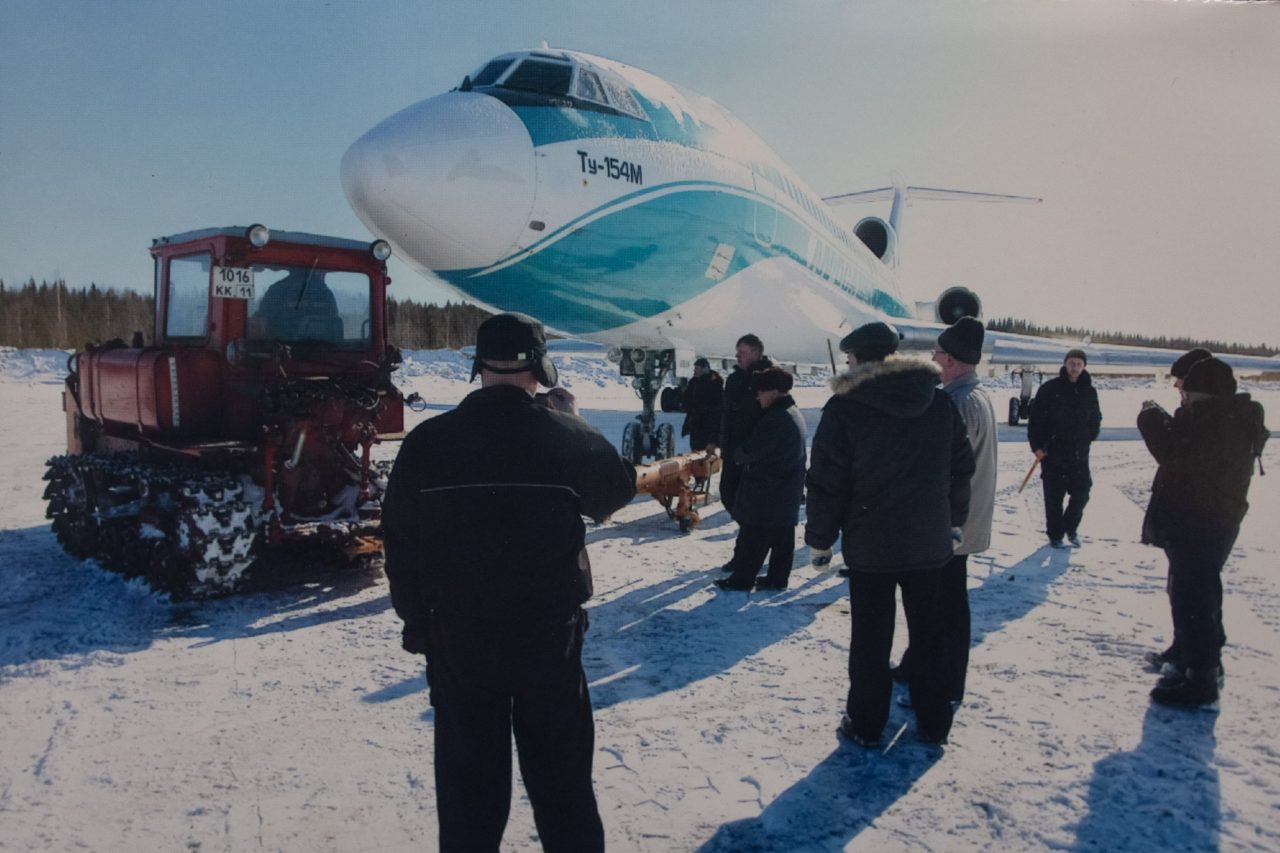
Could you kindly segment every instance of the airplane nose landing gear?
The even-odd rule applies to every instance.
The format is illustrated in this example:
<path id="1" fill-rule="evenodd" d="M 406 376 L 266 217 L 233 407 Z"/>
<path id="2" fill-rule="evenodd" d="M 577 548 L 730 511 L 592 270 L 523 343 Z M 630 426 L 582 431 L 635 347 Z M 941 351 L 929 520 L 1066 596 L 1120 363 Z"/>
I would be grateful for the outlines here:
<path id="1" fill-rule="evenodd" d="M 634 376 L 632 384 L 642 403 L 642 410 L 638 417 L 629 422 L 624 429 L 621 444 L 621 456 L 635 464 L 640 464 L 646 457 L 658 460 L 669 459 L 675 455 L 675 436 L 671 423 L 661 424 L 656 423 L 655 402 L 666 374 L 675 370 L 676 350 L 639 347 L 610 350 L 610 359 L 618 363 L 621 376 Z"/>

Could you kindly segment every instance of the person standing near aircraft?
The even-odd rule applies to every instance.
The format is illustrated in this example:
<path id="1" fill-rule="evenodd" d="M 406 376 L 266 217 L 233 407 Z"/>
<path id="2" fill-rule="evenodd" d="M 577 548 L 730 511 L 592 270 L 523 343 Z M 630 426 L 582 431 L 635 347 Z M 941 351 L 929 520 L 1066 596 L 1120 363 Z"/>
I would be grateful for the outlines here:
<path id="1" fill-rule="evenodd" d="M 828 558 L 836 538 L 842 535 L 849 574 L 852 629 L 849 666 L 850 686 L 840 732 L 859 746 L 877 746 L 888 717 L 892 683 L 889 663 L 896 613 L 896 590 L 900 585 L 915 658 L 909 683 L 920 739 L 932 743 L 946 742 L 953 716 L 943 660 L 940 597 L 942 571 L 952 557 L 956 533 L 969 514 L 969 483 L 974 471 L 973 453 L 962 418 L 951 398 L 937 386 L 941 374 L 936 364 L 905 358 L 886 359 L 896 350 L 901 336 L 885 323 L 877 322 L 861 326 L 841 341 L 852 369 L 832 380 L 834 394 L 824 408 L 812 446 L 808 472 L 805 541 L 814 552 L 814 562 Z"/>
<path id="2" fill-rule="evenodd" d="M 1175 623 L 1173 637 L 1168 647 L 1160 652 L 1148 651 L 1144 656 L 1144 661 L 1156 672 L 1162 672 L 1167 665 L 1171 672 L 1178 667 L 1182 657 Z M 1170 371 L 1175 389 L 1181 391 L 1187 374 L 1193 365 L 1199 361 L 1213 356 L 1209 350 L 1202 348 L 1193 348 L 1176 359 L 1170 367 Z M 1163 467 L 1158 467 L 1153 480 L 1151 492 L 1154 495 L 1163 489 Z M 1153 536 L 1144 518 L 1142 537 L 1143 544 L 1151 544 Z M 1143 401 L 1143 411 L 1153 407 L 1158 408 L 1163 412 L 1163 408 L 1153 401 Z M 1166 584 L 1166 592 L 1172 596 L 1172 579 L 1168 578 Z M 1225 643 L 1225 635 L 1221 642 Z"/>
<path id="3" fill-rule="evenodd" d="M 1248 509 L 1247 496 L 1255 460 L 1259 460 L 1268 437 L 1263 408 L 1246 393 L 1237 393 L 1237 384 L 1230 366 L 1215 357 L 1201 359 L 1189 368 L 1181 389 L 1183 403 L 1172 417 L 1152 401 L 1144 402 L 1137 426 L 1160 468 L 1143 524 L 1143 540 L 1164 549 L 1169 561 L 1169 588 L 1177 659 L 1151 692 L 1151 699 L 1160 704 L 1185 707 L 1209 706 L 1217 701 L 1221 683 L 1221 651 L 1224 641 L 1221 573 Z"/>
<path id="4" fill-rule="evenodd" d="M 949 699 L 957 704 L 963 701 L 971 636 L 970 611 L 967 590 L 967 563 L 969 555 L 983 552 L 989 547 L 993 520 L 997 467 L 997 435 L 995 413 L 989 397 L 980 384 L 976 369 L 981 357 L 985 331 L 983 325 L 973 317 L 963 317 L 939 335 L 932 359 L 940 367 L 943 391 L 949 395 L 963 418 L 974 455 L 975 469 L 971 481 L 968 517 L 961 528 L 961 540 L 941 574 L 941 612 L 946 679 Z M 895 681 L 908 682 L 914 652 L 909 646 L 893 675 Z"/>
<path id="5" fill-rule="evenodd" d="M 694 362 L 693 376 L 686 385 L 682 400 L 682 408 L 686 414 L 680 435 L 689 437 L 691 451 L 700 451 L 717 442 L 719 438 L 724 382 L 719 373 L 711 369 L 708 359 L 701 357 Z"/>
<path id="6" fill-rule="evenodd" d="M 773 368 L 773 362 L 764 355 L 764 345 L 756 334 L 748 333 L 738 339 L 735 350 L 736 366 L 724 385 L 721 426 L 718 445 L 708 445 L 708 449 L 718 449 L 724 460 L 720 484 L 720 493 L 723 506 L 736 521 L 735 502 L 743 467 L 734 460 L 734 451 L 748 439 L 763 413 L 750 384 L 752 372 Z"/>
<path id="7" fill-rule="evenodd" d="M 1066 355 L 1058 377 L 1043 383 L 1033 402 L 1028 423 L 1028 440 L 1036 459 L 1040 462 L 1046 518 L 1046 532 L 1051 545 L 1056 548 L 1064 547 L 1064 534 L 1073 547 L 1080 547 L 1078 530 L 1092 485 L 1089 458 L 1090 445 L 1100 435 L 1101 413 L 1097 395 L 1086 367 L 1088 358 L 1082 349 L 1071 349 Z M 1068 495 L 1069 499 L 1064 512 L 1063 501 Z"/>
<path id="8" fill-rule="evenodd" d="M 384 504 L 385 564 L 393 607 L 404 622 L 403 647 L 425 656 L 435 718 L 435 772 L 440 851 L 497 850 L 508 818 L 511 793 L 511 741 L 513 730 L 521 769 L 544 850 L 604 850 L 604 834 L 592 785 L 594 734 L 591 703 L 580 657 L 588 619 L 581 605 L 593 594 L 582 514 L 601 521 L 629 501 L 635 493 L 635 471 L 599 432 L 572 412 L 572 397 L 559 388 L 541 324 L 524 314 L 498 314 L 479 326 L 472 376 L 481 375 L 482 386 L 451 411 L 423 422 L 406 438 L 391 475 Z M 547 396 L 535 395 L 539 384 L 553 388 Z"/>
<path id="9" fill-rule="evenodd" d="M 790 393 L 794 383 L 791 374 L 777 366 L 753 373 L 752 386 L 763 414 L 750 437 L 735 449 L 733 460 L 743 468 L 735 506 L 735 517 L 740 527 L 730 565 L 731 575 L 716 582 L 723 590 L 786 590 L 794 554 L 795 533 L 805 476 L 805 422 Z M 767 577 L 757 581 L 756 575 L 767 554 L 769 558 Z"/>

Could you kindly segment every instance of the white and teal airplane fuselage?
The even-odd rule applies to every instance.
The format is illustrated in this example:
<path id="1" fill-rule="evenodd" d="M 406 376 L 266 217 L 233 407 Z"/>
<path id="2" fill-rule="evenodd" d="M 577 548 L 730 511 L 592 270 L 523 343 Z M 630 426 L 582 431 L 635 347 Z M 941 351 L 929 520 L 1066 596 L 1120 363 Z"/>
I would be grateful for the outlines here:
<path id="1" fill-rule="evenodd" d="M 577 52 L 541 50 L 508 54 L 491 61 L 459 88 L 409 107 L 370 130 L 344 155 L 343 186 L 358 216 L 402 257 L 451 284 L 467 298 L 495 308 L 531 314 L 562 334 L 607 343 L 673 343 L 707 354 L 731 354 L 738 336 L 752 330 L 765 339 L 769 352 L 792 361 L 825 362 L 828 342 L 873 319 L 911 318 L 888 264 L 836 221 L 820 198 L 760 139 L 719 104 L 628 66 Z"/>
<path id="2" fill-rule="evenodd" d="M 867 216 L 852 231 L 839 225 L 828 206 L 759 137 L 716 102 L 628 65 L 580 52 L 545 49 L 507 53 L 487 62 L 457 88 L 409 107 L 369 130 L 347 150 L 340 169 L 344 190 L 357 215 L 403 259 L 449 283 L 466 299 L 494 309 L 529 313 L 564 335 L 610 344 L 728 356 L 743 332 L 759 334 L 771 356 L 786 362 L 825 363 L 831 345 L 860 324 L 879 319 L 896 325 L 909 347 L 930 348 L 943 323 L 982 310 L 976 295 L 963 288 L 949 288 L 920 316 L 902 299 L 893 270 L 899 210 L 905 195 L 1036 202 L 1040 199 L 897 186 L 832 199 L 894 199 L 889 221 Z M 1055 363 L 1072 346 L 1085 346 L 1092 364 L 1167 367 L 1179 352 L 988 332 L 984 348 L 991 363 Z M 1280 358 L 1227 356 L 1236 367 L 1280 370 Z"/>

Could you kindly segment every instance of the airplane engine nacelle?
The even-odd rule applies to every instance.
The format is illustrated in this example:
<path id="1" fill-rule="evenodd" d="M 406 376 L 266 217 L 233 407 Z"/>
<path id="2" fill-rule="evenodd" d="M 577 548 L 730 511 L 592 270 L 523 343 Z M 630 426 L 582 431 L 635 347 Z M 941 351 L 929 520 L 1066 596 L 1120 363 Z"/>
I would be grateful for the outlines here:
<path id="1" fill-rule="evenodd" d="M 862 242 L 883 262 L 887 265 L 892 263 L 896 256 L 896 232 L 889 223 L 877 217 L 866 217 L 857 222 L 853 230 L 856 237 Z"/>
<path id="2" fill-rule="evenodd" d="M 980 298 L 973 291 L 961 286 L 954 286 L 944 290 L 937 300 L 925 302 L 917 302 L 915 313 L 917 319 L 949 325 L 964 316 L 971 316 L 977 319 L 981 319 L 982 306 Z"/>

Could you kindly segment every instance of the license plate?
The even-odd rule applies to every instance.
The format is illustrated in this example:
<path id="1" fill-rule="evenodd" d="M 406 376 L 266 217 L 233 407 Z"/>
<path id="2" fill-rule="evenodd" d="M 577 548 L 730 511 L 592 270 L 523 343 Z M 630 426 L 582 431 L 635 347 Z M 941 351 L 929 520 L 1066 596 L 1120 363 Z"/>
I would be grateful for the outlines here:
<path id="1" fill-rule="evenodd" d="M 247 300 L 252 300 L 255 295 L 254 270 L 250 268 L 224 267 L 214 266 L 212 272 L 212 295 L 219 298 Z"/>

